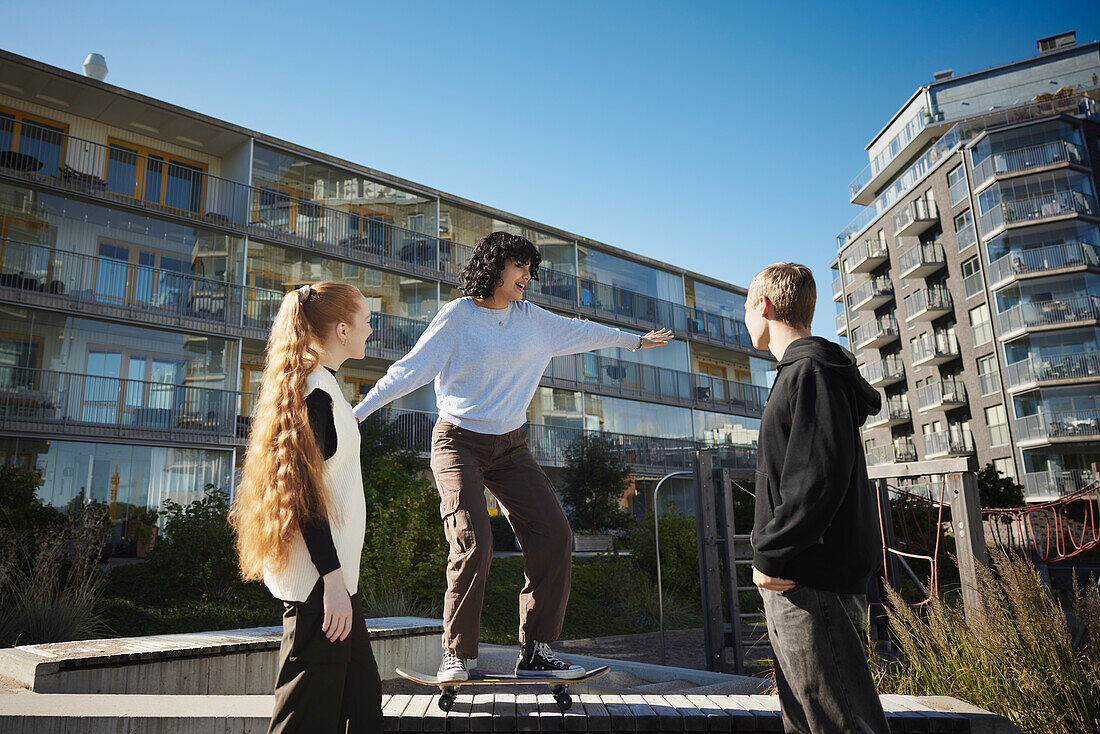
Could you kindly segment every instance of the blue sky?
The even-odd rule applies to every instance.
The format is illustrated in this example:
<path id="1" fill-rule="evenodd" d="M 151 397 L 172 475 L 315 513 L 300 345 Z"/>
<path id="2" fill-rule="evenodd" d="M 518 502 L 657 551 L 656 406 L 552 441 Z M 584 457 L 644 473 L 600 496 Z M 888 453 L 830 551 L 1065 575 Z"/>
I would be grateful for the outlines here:
<path id="1" fill-rule="evenodd" d="M 847 201 L 847 183 L 868 163 L 864 146 L 913 91 L 945 67 L 961 73 L 1033 55 L 1037 38 L 1075 28 L 1080 42 L 1100 39 L 1100 4 L 1089 2 L 786 3 L 680 2 L 337 3 L 111 2 L 98 11 L 86 3 L 52 0 L 48 3 L 6 3 L 9 22 L 0 31 L 1 47 L 75 72 L 91 50 L 105 55 L 110 70 L 108 82 L 689 269 L 746 286 L 755 271 L 776 260 L 797 260 L 814 268 L 820 294 L 814 332 L 835 338 L 828 263 L 835 254 L 835 236 L 857 212 Z"/>

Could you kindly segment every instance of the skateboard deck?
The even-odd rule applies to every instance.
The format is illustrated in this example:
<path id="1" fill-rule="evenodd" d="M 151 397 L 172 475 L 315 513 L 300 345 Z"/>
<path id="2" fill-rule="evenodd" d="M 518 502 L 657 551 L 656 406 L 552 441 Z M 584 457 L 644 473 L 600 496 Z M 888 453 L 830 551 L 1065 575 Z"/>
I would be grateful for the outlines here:
<path id="1" fill-rule="evenodd" d="M 433 685 L 440 689 L 439 709 L 450 711 L 457 695 L 457 689 L 462 686 L 488 686 L 528 684 L 547 685 L 561 709 L 566 710 L 571 706 L 572 700 L 568 690 L 571 685 L 588 682 L 609 672 L 609 665 L 585 671 L 584 676 L 572 679 L 565 679 L 553 677 L 519 677 L 507 674 L 474 670 L 470 672 L 470 679 L 461 681 L 440 681 L 437 676 L 400 668 L 396 668 L 396 672 L 400 677 L 425 685 Z"/>

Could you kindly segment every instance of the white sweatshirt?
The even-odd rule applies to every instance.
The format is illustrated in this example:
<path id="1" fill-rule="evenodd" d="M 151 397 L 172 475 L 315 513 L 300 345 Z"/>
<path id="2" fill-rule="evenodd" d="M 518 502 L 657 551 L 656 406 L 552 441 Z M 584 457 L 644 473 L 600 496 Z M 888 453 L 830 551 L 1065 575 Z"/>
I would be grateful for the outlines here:
<path id="1" fill-rule="evenodd" d="M 496 310 L 478 306 L 470 296 L 447 303 L 438 313 L 410 352 L 394 364 L 353 410 L 360 421 L 388 403 L 434 380 L 439 416 L 460 427 L 482 434 L 499 435 L 515 430 L 525 424 L 527 408 L 552 357 L 611 347 L 635 350 L 639 336 L 582 319 L 559 316 L 526 301 L 513 301 L 507 309 Z"/>

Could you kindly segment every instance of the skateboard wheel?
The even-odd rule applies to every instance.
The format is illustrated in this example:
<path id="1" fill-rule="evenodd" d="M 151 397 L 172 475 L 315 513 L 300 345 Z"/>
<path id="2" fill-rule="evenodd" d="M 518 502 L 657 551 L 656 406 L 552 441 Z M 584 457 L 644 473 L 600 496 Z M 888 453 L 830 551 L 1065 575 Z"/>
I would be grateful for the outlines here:
<path id="1" fill-rule="evenodd" d="M 446 712 L 452 711 L 455 701 L 455 695 L 442 694 L 437 702 L 440 709 Z"/>
<path id="2" fill-rule="evenodd" d="M 555 698 L 561 712 L 567 710 L 572 707 L 572 697 L 567 693 L 556 695 Z"/>

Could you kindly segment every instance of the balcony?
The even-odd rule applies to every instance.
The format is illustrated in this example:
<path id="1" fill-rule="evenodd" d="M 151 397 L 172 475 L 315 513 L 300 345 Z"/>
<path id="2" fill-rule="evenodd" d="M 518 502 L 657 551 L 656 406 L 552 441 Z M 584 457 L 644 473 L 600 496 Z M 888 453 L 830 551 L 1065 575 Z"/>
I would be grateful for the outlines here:
<path id="1" fill-rule="evenodd" d="M 1040 404 L 1039 413 L 1015 419 L 1017 444 L 1022 447 L 1030 447 L 1047 444 L 1062 443 L 1073 443 L 1100 439 L 1100 411 L 1094 410 L 1047 412 L 1045 404 Z"/>
<path id="2" fill-rule="evenodd" d="M 874 387 L 882 388 L 905 380 L 904 361 L 897 355 L 890 355 L 880 360 L 874 361 L 860 368 L 861 375 Z"/>
<path id="3" fill-rule="evenodd" d="M 949 290 L 944 285 L 936 285 L 914 292 L 905 302 L 906 322 L 921 321 L 931 321 L 948 314 L 952 313 L 952 298 Z"/>
<path id="4" fill-rule="evenodd" d="M 706 448 L 718 450 L 717 464 L 724 468 L 754 468 L 756 463 L 756 450 L 754 446 L 727 444 L 717 446 L 687 438 L 660 438 L 587 430 L 579 428 L 529 423 L 524 426 L 532 453 L 541 465 L 561 467 L 565 462 L 565 451 L 580 435 L 599 435 L 608 439 L 616 452 L 636 474 L 660 476 L 674 470 L 691 470 L 696 451 Z M 432 430 L 437 417 L 435 412 L 389 409 L 382 412 L 406 439 L 406 448 L 425 454 L 430 450 Z"/>
<path id="5" fill-rule="evenodd" d="M 896 176 L 910 156 L 902 155 L 908 150 L 916 150 L 935 137 L 936 132 L 943 129 L 943 125 L 935 125 L 932 116 L 924 109 L 920 109 L 901 129 L 885 149 L 874 158 L 853 180 L 849 185 L 850 201 L 857 204 L 867 205 L 874 201 L 874 191 Z"/>
<path id="6" fill-rule="evenodd" d="M 832 279 L 832 299 L 835 301 L 841 301 L 843 298 L 843 277 L 840 273 Z"/>
<path id="7" fill-rule="evenodd" d="M 924 435 L 925 445 L 925 458 L 957 457 L 973 455 L 975 450 L 971 433 L 960 425 L 952 425 L 946 430 Z"/>
<path id="8" fill-rule="evenodd" d="M 847 316 L 845 312 L 842 312 L 836 315 L 836 332 L 838 336 L 844 336 L 847 332 Z"/>
<path id="9" fill-rule="evenodd" d="M 899 425 L 911 421 L 911 410 L 904 394 L 899 396 L 895 396 L 883 401 L 882 408 L 879 413 L 868 418 L 864 427 L 869 428 Z"/>
<path id="10" fill-rule="evenodd" d="M 857 349 L 874 348 L 879 348 L 899 339 L 898 325 L 893 314 L 887 314 L 854 329 L 852 334 L 855 345 Z"/>
<path id="11" fill-rule="evenodd" d="M 870 279 L 856 288 L 852 292 L 852 308 L 858 310 L 872 310 L 894 299 L 894 287 L 888 275 L 881 275 Z"/>
<path id="12" fill-rule="evenodd" d="M 973 222 L 970 222 L 956 232 L 956 238 L 959 252 L 964 251 L 977 243 L 977 237 Z"/>
<path id="13" fill-rule="evenodd" d="M 921 243 L 907 250 L 898 257 L 898 270 L 901 278 L 922 278 L 928 275 L 946 267 L 945 253 L 942 246 L 938 243 Z"/>
<path id="14" fill-rule="evenodd" d="M 965 386 L 962 382 L 954 380 L 945 380 L 931 383 L 918 387 L 918 411 L 922 413 L 936 409 L 949 410 L 967 405 L 967 396 Z"/>
<path id="15" fill-rule="evenodd" d="M 1096 324 L 1100 313 L 1100 297 L 1086 295 L 1070 298 L 1046 301 L 1021 303 L 997 313 L 997 324 L 1002 339 L 1013 338 L 1029 331 L 1039 331 Z"/>
<path id="16" fill-rule="evenodd" d="M 853 273 L 871 272 L 889 260 L 888 248 L 885 242 L 875 239 L 866 239 L 854 246 L 845 260 L 848 272 Z"/>
<path id="17" fill-rule="evenodd" d="M 1005 383 L 1010 392 L 1016 393 L 1036 388 L 1078 384 L 1100 380 L 1100 354 L 1093 352 L 1082 352 L 1070 354 L 1043 356 L 1036 356 L 1005 366 Z"/>
<path id="18" fill-rule="evenodd" d="M 931 334 L 925 336 L 912 343 L 912 362 L 914 367 L 937 365 L 945 363 L 959 357 L 959 351 L 957 339 L 951 332 L 937 330 Z"/>
<path id="19" fill-rule="evenodd" d="M 753 416 L 761 415 L 768 393 L 767 388 L 739 381 L 625 361 L 589 353 L 554 357 L 543 375 L 541 385 L 651 401 L 687 407 Z"/>
<path id="20" fill-rule="evenodd" d="M 24 434 L 59 433 L 97 438 L 120 438 L 126 440 L 157 440 L 204 445 L 237 443 L 238 392 L 234 391 L 20 367 L 4 366 L 0 368 L 0 427 Z"/>
<path id="21" fill-rule="evenodd" d="M 902 463 L 913 462 L 917 460 L 917 454 L 913 443 L 911 439 L 906 438 L 887 445 L 873 447 L 866 452 L 866 459 L 868 466 L 892 463 Z"/>
<path id="22" fill-rule="evenodd" d="M 1025 250 L 1011 250 L 990 263 L 989 270 L 991 287 L 995 289 L 1017 280 L 1069 273 L 1084 270 L 1100 270 L 1100 251 L 1095 244 L 1083 242 L 1070 242 Z"/>
<path id="23" fill-rule="evenodd" d="M 1050 168 L 1068 165 L 1085 165 L 1081 147 L 1065 139 L 1050 142 L 994 153 L 974 164 L 975 191 L 982 189 L 998 176 L 1037 172 Z"/>
<path id="24" fill-rule="evenodd" d="M 1078 470 L 1076 471 L 1052 471 L 1027 473 L 1023 475 L 1023 483 L 1025 499 L 1029 502 L 1051 501 L 1072 493 L 1084 488 L 1096 481 L 1096 476 L 1090 470 Z"/>
<path id="25" fill-rule="evenodd" d="M 295 246 L 357 264 L 377 266 L 455 284 L 472 248 L 434 235 L 418 232 L 352 212 L 318 201 L 214 176 L 189 166 L 185 166 L 42 128 L 44 135 L 53 135 L 55 152 L 33 157 L 38 170 L 0 166 L 0 176 L 144 210 L 151 210 L 207 228 L 213 227 Z M 665 326 L 698 341 L 756 354 L 742 319 L 666 301 L 595 280 L 543 268 L 528 290 L 528 297 L 535 303 L 583 313 L 639 330 Z M 155 191 L 139 187 L 139 172 L 157 172 L 163 184 Z M 24 128 L 36 127 L 30 122 L 22 122 Z"/>
<path id="26" fill-rule="evenodd" d="M 1062 219 L 1079 215 L 1099 216 L 1095 198 L 1091 195 L 1074 190 L 1061 190 L 1035 197 L 1002 201 L 980 217 L 982 236 L 988 240 L 1005 228 L 1010 226 Z"/>
<path id="27" fill-rule="evenodd" d="M 930 202 L 926 199 L 920 198 L 906 204 L 894 215 L 894 236 L 915 236 L 924 232 L 939 222 L 938 210 L 934 201 Z"/>

